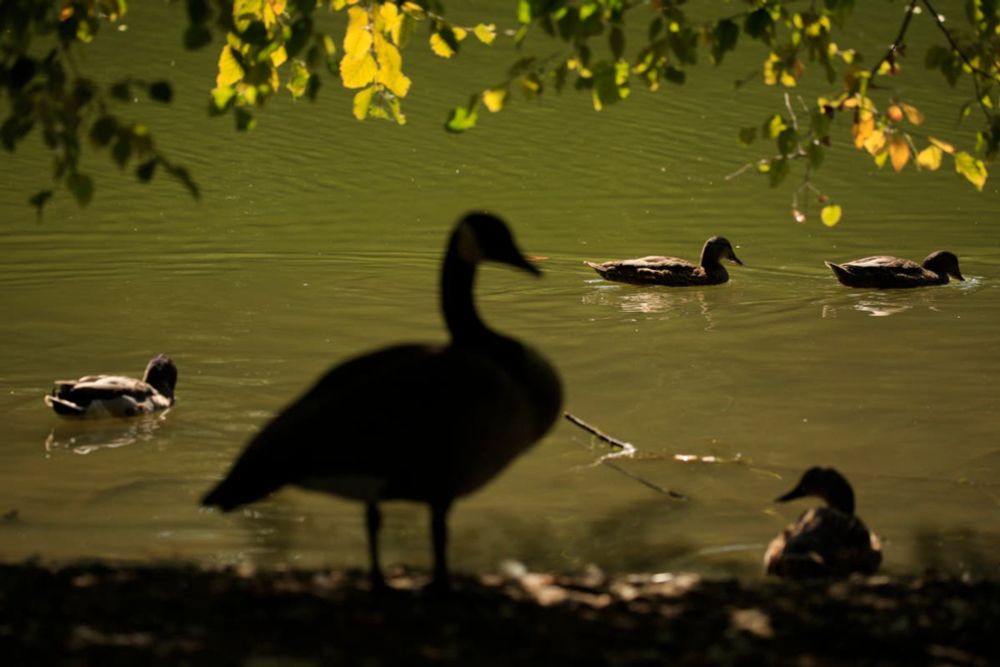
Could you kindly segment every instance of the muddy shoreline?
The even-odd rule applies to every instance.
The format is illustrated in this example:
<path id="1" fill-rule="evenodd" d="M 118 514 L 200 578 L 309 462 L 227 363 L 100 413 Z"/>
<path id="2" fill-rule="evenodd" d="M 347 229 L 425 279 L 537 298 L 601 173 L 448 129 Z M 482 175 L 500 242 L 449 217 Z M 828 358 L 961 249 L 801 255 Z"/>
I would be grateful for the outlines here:
<path id="1" fill-rule="evenodd" d="M 444 598 L 424 592 L 426 573 L 396 570 L 389 579 L 394 591 L 373 595 L 362 572 L 314 570 L 252 572 L 248 569 L 207 570 L 185 565 L 131 565 L 98 562 L 51 566 L 29 563 L 0 565 L 0 655 L 5 665 L 367 665 L 510 665 L 514 664 L 585 665 L 860 665 L 1000 665 L 1000 582 L 968 581 L 932 575 L 802 583 L 701 578 L 691 574 L 606 577 L 596 570 L 575 576 L 523 572 L 457 577 L 454 593 Z"/>

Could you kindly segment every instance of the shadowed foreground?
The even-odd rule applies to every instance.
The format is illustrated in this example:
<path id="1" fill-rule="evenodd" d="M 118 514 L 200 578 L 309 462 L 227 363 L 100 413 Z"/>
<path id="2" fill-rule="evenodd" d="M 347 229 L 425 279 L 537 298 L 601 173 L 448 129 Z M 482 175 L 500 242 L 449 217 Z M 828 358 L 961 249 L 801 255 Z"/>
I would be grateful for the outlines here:
<path id="1" fill-rule="evenodd" d="M 210 571 L 180 566 L 73 565 L 58 569 L 28 564 L 0 566 L 0 651 L 5 665 L 233 664 L 301 666 L 319 664 L 563 664 L 651 665 L 656 664 L 907 664 L 987 665 L 999 663 L 1000 587 L 996 582 L 964 583 L 953 579 L 880 577 L 829 583 L 710 581 L 691 575 L 640 575 L 608 579 L 597 573 L 575 577 L 529 574 L 456 578 L 454 595 L 441 599 L 419 592 L 426 575 L 398 572 L 388 578 L 397 591 L 373 596 L 362 572 L 293 571 L 289 572 Z"/>

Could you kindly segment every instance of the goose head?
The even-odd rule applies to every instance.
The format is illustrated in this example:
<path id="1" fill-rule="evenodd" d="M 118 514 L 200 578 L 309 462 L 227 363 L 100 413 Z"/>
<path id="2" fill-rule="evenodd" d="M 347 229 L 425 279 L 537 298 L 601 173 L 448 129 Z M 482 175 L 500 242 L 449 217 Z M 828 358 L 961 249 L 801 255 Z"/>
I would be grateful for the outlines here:
<path id="1" fill-rule="evenodd" d="M 733 248 L 729 240 L 724 237 L 718 236 L 713 236 L 706 241 L 702 249 L 701 260 L 702 266 L 717 264 L 723 259 L 729 260 L 739 265 L 743 265 L 743 262 L 737 257 Z"/>
<path id="2" fill-rule="evenodd" d="M 540 270 L 528 261 L 520 251 L 507 225 L 497 216 L 483 212 L 474 212 L 466 215 L 460 220 L 453 234 L 451 245 L 460 260 L 470 265 L 474 265 L 482 261 L 492 261 L 509 265 L 526 271 L 535 275 L 540 275 Z"/>
<path id="3" fill-rule="evenodd" d="M 846 478 L 832 467 L 812 467 L 805 472 L 795 488 L 776 499 L 776 502 L 784 502 L 795 499 L 812 496 L 822 499 L 832 508 L 851 515 L 854 513 L 854 496 L 852 488 Z"/>
<path id="4" fill-rule="evenodd" d="M 174 395 L 174 391 L 178 377 L 178 373 L 175 363 L 166 355 L 161 353 L 151 359 L 148 364 L 144 372 L 143 381 L 150 385 L 166 397 L 173 399 Z"/>
<path id="5" fill-rule="evenodd" d="M 960 281 L 964 280 L 959 268 L 959 264 L 957 256 L 953 253 L 948 251 L 936 251 L 928 256 L 923 262 L 923 267 L 940 275 L 949 275 Z"/>

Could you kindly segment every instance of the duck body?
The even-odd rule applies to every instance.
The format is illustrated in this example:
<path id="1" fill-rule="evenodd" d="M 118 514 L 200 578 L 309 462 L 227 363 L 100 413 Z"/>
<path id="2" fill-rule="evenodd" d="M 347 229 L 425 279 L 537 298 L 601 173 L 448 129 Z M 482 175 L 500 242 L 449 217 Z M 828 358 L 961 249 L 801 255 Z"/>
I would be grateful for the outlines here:
<path id="1" fill-rule="evenodd" d="M 694 264 L 683 259 L 667 256 L 653 256 L 624 260 L 614 260 L 602 263 L 584 262 L 605 279 L 635 284 L 653 284 L 679 287 L 722 284 L 728 281 L 729 275 L 721 260 L 727 259 L 741 265 L 744 264 L 737 258 L 729 241 L 722 237 L 710 237 L 703 247 L 699 264 Z"/>
<path id="2" fill-rule="evenodd" d="M 781 502 L 807 496 L 816 496 L 827 500 L 828 506 L 809 509 L 794 523 L 785 528 L 769 545 L 764 557 L 765 573 L 791 578 L 842 577 L 853 573 L 872 574 L 877 571 L 882 559 L 881 542 L 853 512 L 853 491 L 845 478 L 833 468 L 816 468 L 808 469 L 795 489 L 777 499 Z"/>
<path id="3" fill-rule="evenodd" d="M 106 417 L 130 417 L 167 409 L 175 403 L 174 389 L 177 379 L 177 369 L 170 358 L 161 354 L 153 358 L 149 363 L 142 379 L 113 375 L 99 375 L 85 376 L 75 380 L 61 380 L 56 382 L 52 393 L 44 397 L 45 402 L 60 416 L 85 418 Z"/>
<path id="4" fill-rule="evenodd" d="M 449 240 L 442 273 L 442 304 L 451 339 L 447 344 L 399 344 L 356 357 L 329 370 L 310 390 L 280 413 L 247 446 L 225 477 L 202 501 L 225 511 L 262 498 L 286 484 L 326 492 L 365 503 L 372 582 L 377 589 L 385 586 L 378 557 L 377 536 L 381 522 L 379 502 L 399 499 L 427 503 L 431 510 L 435 586 L 447 589 L 449 577 L 446 561 L 447 516 L 453 501 L 482 487 L 549 430 L 559 414 L 562 400 L 561 384 L 555 369 L 538 353 L 518 341 L 490 330 L 479 318 L 471 296 L 477 262 L 490 259 L 539 273 L 518 251 L 504 223 L 489 214 L 470 214 L 461 220 Z"/>
<path id="5" fill-rule="evenodd" d="M 948 284 L 950 275 L 959 280 L 964 280 L 959 268 L 957 256 L 947 251 L 938 251 L 930 254 L 921 264 L 907 259 L 891 256 L 871 256 L 841 264 L 825 262 L 842 284 L 850 287 L 899 289 Z"/>

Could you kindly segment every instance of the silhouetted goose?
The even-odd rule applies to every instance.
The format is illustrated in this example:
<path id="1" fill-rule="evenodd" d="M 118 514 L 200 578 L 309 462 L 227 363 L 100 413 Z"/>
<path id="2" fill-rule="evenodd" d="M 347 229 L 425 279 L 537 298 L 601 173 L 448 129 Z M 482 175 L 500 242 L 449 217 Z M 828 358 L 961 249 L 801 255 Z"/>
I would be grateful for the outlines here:
<path id="1" fill-rule="evenodd" d="M 174 391 L 178 376 L 177 369 L 172 360 L 164 354 L 159 354 L 150 360 L 145 370 L 142 380 L 123 376 L 105 375 L 87 376 L 74 380 L 57 380 L 52 394 L 44 397 L 45 403 L 61 416 L 82 417 L 128 417 L 166 409 L 174 404 Z"/>
<path id="2" fill-rule="evenodd" d="M 796 487 L 775 501 L 782 502 L 802 497 L 813 496 L 823 499 L 829 506 L 810 509 L 771 542 L 764 557 L 765 572 L 795 578 L 829 576 L 845 576 L 854 572 L 871 574 L 877 571 L 882 557 L 880 540 L 874 533 L 870 533 L 862 521 L 854 515 L 854 495 L 850 483 L 834 468 L 813 467 L 807 470 Z"/>
<path id="3" fill-rule="evenodd" d="M 472 292 L 477 263 L 484 260 L 498 261 L 536 274 L 540 272 L 521 255 L 506 225 L 494 215 L 472 212 L 459 221 L 449 239 L 441 277 L 442 310 L 452 340 L 447 344 L 404 344 L 378 350 L 349 360 L 333 368 L 308 392 L 285 409 L 250 442 L 225 478 L 202 501 L 226 511 L 261 498 L 287 483 L 365 502 L 372 584 L 377 588 L 385 586 L 379 562 L 377 536 L 381 520 L 379 501 L 398 499 L 426 502 L 430 505 L 434 564 L 433 574 L 435 586 L 447 588 L 447 515 L 454 500 L 480 488 L 547 432 L 561 409 L 561 385 L 555 370 L 542 356 L 517 340 L 495 333 L 483 323 L 476 310 Z"/>
<path id="4" fill-rule="evenodd" d="M 742 261 L 738 259 L 730 242 L 725 237 L 713 236 L 706 241 L 702 249 L 699 266 L 675 257 L 654 256 L 625 260 L 615 260 L 602 263 L 584 262 L 604 278 L 610 280 L 638 284 L 657 284 L 671 286 L 691 286 L 720 284 L 728 281 L 729 275 L 720 260 L 728 259 L 742 266 Z"/>
<path id="5" fill-rule="evenodd" d="M 866 288 L 909 288 L 933 285 L 941 285 L 949 283 L 949 274 L 960 281 L 964 280 L 960 271 L 957 255 L 947 251 L 932 252 L 920 265 L 911 260 L 890 256 L 871 256 L 841 264 L 825 262 L 844 286 Z"/>

